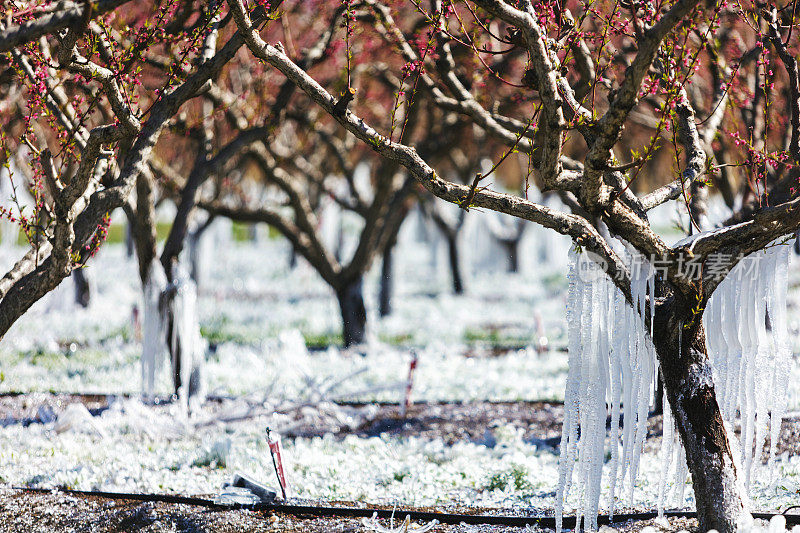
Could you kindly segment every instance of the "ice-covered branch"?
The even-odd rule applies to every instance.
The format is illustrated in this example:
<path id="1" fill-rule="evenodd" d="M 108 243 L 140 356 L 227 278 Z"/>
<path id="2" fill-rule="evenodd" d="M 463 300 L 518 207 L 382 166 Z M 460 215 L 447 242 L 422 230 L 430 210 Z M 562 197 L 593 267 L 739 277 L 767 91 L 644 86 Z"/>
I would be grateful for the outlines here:
<path id="1" fill-rule="evenodd" d="M 761 209 L 748 221 L 699 234 L 694 238 L 678 244 L 673 250 L 674 253 L 685 253 L 703 263 L 710 256 L 716 253 L 716 261 L 715 271 L 704 273 L 703 285 L 705 298 L 709 298 L 725 274 L 731 270 L 744 257 L 765 247 L 780 237 L 794 233 L 800 226 L 800 198 L 775 206 Z"/>

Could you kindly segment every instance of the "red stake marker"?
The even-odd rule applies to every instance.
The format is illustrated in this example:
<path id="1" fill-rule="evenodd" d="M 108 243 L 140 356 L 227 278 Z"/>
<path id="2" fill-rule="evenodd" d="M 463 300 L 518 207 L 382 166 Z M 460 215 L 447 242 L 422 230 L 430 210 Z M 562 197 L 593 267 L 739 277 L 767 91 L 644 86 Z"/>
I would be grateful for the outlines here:
<path id="1" fill-rule="evenodd" d="M 404 418 L 411 404 L 411 397 L 413 386 L 415 370 L 417 366 L 418 360 L 416 352 L 412 352 L 412 358 L 410 362 L 408 376 L 405 391 L 405 396 L 403 405 L 400 414 Z"/>
<path id="2" fill-rule="evenodd" d="M 267 439 L 274 467 L 282 493 L 283 499 L 287 500 L 288 485 L 286 479 L 282 458 L 282 448 L 280 436 L 273 436 L 269 428 L 266 428 Z"/>

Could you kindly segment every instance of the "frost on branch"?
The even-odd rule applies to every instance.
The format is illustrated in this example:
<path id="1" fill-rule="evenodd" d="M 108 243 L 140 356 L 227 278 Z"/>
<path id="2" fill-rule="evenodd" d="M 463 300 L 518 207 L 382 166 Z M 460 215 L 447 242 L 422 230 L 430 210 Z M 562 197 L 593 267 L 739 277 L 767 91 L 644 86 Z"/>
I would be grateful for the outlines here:
<path id="1" fill-rule="evenodd" d="M 646 298 L 654 294 L 654 273 L 652 265 L 631 249 L 628 257 L 632 275 L 632 293 L 638 312 L 627 304 L 622 294 L 605 274 L 591 267 L 591 258 L 583 253 L 573 253 L 570 267 L 567 318 L 569 326 L 569 370 L 565 395 L 565 409 L 556 504 L 557 528 L 560 532 L 565 500 L 573 482 L 579 495 L 577 514 L 578 524 L 584 515 L 586 529 L 596 530 L 605 449 L 607 404 L 611 411 L 610 460 L 610 493 L 609 510 L 612 515 L 616 498 L 626 485 L 631 499 L 638 472 L 640 457 L 647 429 L 647 417 L 652 400 L 657 367 L 654 347 L 638 313 L 647 313 Z"/>
<path id="2" fill-rule="evenodd" d="M 739 411 L 741 422 L 741 459 L 745 472 L 745 485 L 749 488 L 754 461 L 760 461 L 768 430 L 770 437 L 769 463 L 773 466 L 782 417 L 786 409 L 786 396 L 791 355 L 788 339 L 786 308 L 786 292 L 788 285 L 788 268 L 789 246 L 775 244 L 741 261 L 721 283 L 711 298 L 704 314 L 707 339 L 722 416 L 726 422 L 732 423 Z"/>

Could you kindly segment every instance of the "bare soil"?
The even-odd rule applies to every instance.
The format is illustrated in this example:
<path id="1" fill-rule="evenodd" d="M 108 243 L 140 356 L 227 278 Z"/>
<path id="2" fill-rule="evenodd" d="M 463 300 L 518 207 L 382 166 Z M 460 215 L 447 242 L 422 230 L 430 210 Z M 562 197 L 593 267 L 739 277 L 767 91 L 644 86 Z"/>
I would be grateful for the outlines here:
<path id="1" fill-rule="evenodd" d="M 131 532 L 156 533 L 198 533 L 202 532 L 237 533 L 264 532 L 366 532 L 375 531 L 356 518 L 303 518 L 263 511 L 237 510 L 214 510 L 179 504 L 155 503 L 127 500 L 115 500 L 92 496 L 80 497 L 62 493 L 33 493 L 0 489 L 0 532 L 52 533 L 57 532 L 82 533 L 114 533 Z M 490 526 L 444 525 L 439 524 L 432 531 L 443 533 L 492 533 L 523 532 L 525 528 Z M 675 517 L 669 521 L 669 528 L 657 528 L 662 531 L 694 530 L 697 521 Z M 649 525 L 656 525 L 653 520 L 614 524 L 614 530 L 628 532 L 638 531 Z M 388 527 L 388 520 L 380 520 L 381 525 Z"/>

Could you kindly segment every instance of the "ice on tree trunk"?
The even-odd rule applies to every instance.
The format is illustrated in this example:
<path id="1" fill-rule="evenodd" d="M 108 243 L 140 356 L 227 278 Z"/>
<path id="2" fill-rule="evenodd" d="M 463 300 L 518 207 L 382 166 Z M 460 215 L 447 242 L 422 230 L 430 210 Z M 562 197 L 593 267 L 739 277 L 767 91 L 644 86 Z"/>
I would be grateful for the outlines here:
<path id="1" fill-rule="evenodd" d="M 173 272 L 173 282 L 170 288 L 173 294 L 170 300 L 170 314 L 173 321 L 172 334 L 169 340 L 171 349 L 173 369 L 179 368 L 180 385 L 178 389 L 178 396 L 184 408 L 188 409 L 190 396 L 199 396 L 201 385 L 200 371 L 202 354 L 202 340 L 199 327 L 197 307 L 197 289 L 187 272 L 177 263 Z"/>
<path id="2" fill-rule="evenodd" d="M 610 489 L 608 509 L 612 515 L 619 495 L 626 492 L 632 503 L 647 426 L 647 416 L 653 400 L 658 366 L 651 334 L 642 318 L 648 311 L 651 325 L 654 309 L 646 304 L 655 298 L 654 268 L 630 246 L 626 255 L 631 276 L 632 307 L 605 274 L 599 270 L 588 254 L 571 252 L 567 311 L 569 359 L 556 505 L 557 532 L 561 530 L 565 502 L 572 487 L 577 491 L 577 528 L 583 519 L 585 529 L 596 529 L 606 442 L 605 417 L 610 410 L 611 420 L 608 481 Z M 775 450 L 786 399 L 791 352 L 788 341 L 786 310 L 786 290 L 788 283 L 788 246 L 772 246 L 741 261 L 716 290 L 705 311 L 704 322 L 722 412 L 728 428 L 739 411 L 742 424 L 740 456 L 747 483 L 754 464 L 760 460 L 766 436 L 770 435 L 770 466 L 774 463 Z M 661 516 L 668 498 L 683 506 L 688 466 L 670 408 L 665 396 L 662 447 L 662 476 L 659 483 L 658 511 Z"/>
<path id="3" fill-rule="evenodd" d="M 156 375 L 163 365 L 164 355 L 166 351 L 166 334 L 164 318 L 160 308 L 160 303 L 167 286 L 167 280 L 159 261 L 152 261 L 144 288 L 143 323 L 143 329 L 142 333 L 143 341 L 141 364 L 142 376 L 142 392 L 146 401 L 152 400 L 154 396 Z"/>

